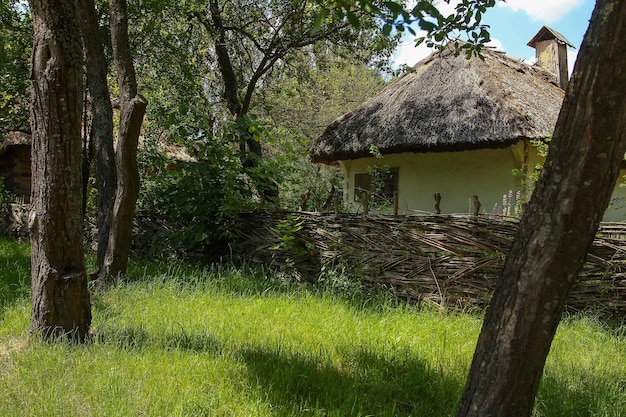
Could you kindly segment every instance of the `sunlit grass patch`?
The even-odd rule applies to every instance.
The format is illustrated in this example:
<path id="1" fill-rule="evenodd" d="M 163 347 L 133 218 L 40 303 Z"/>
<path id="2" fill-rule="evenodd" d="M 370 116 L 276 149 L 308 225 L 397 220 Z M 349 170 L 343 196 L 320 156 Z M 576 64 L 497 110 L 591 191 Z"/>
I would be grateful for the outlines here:
<path id="1" fill-rule="evenodd" d="M 295 284 L 269 271 L 228 266 L 200 267 L 178 263 L 154 263 L 133 259 L 128 278 L 110 290 L 93 292 L 93 337 L 88 345 L 47 344 L 26 338 L 30 311 L 28 296 L 15 297 L 4 308 L 0 326 L 0 416 L 348 416 L 453 416 L 461 394 L 481 324 L 481 316 L 404 304 L 381 294 L 360 292 L 358 287 L 315 286 Z M 626 416 L 626 343 L 624 326 L 606 324 L 592 317 L 583 315 L 565 319 L 560 328 L 549 356 L 536 407 L 536 416 Z"/>

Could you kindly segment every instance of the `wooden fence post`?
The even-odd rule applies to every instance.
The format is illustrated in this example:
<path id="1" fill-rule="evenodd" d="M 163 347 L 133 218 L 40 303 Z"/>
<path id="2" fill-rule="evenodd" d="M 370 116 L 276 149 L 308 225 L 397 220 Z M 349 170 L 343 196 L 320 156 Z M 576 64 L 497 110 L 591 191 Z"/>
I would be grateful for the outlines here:
<path id="1" fill-rule="evenodd" d="M 473 196 L 474 214 L 475 216 L 479 215 L 481 206 L 481 203 L 477 195 L 475 195 Z"/>
<path id="2" fill-rule="evenodd" d="M 435 213 L 437 214 L 441 214 L 440 204 L 441 200 L 441 195 L 440 193 L 436 193 L 434 194 L 435 204 Z"/>
<path id="3" fill-rule="evenodd" d="M 306 189 L 306 191 L 302 194 L 301 199 L 301 211 L 307 211 L 308 206 L 308 202 L 312 194 L 310 190 L 311 189 Z"/>

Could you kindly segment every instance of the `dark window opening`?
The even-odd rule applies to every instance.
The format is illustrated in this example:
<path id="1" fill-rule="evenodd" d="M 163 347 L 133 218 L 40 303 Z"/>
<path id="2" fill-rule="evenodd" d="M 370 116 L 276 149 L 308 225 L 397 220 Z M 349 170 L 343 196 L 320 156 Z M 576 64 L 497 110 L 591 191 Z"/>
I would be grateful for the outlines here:
<path id="1" fill-rule="evenodd" d="M 381 173 L 382 177 L 377 181 L 368 173 L 359 173 L 355 174 L 354 189 L 354 197 L 355 201 L 363 201 L 363 195 L 366 191 L 370 193 L 370 198 L 379 201 L 392 200 L 395 192 L 398 191 L 399 168 L 390 168 L 388 173 Z"/>

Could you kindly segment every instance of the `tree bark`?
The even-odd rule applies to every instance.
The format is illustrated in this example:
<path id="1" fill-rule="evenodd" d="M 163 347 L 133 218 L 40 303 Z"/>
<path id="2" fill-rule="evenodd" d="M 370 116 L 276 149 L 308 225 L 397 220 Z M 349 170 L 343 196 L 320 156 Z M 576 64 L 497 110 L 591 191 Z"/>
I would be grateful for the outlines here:
<path id="1" fill-rule="evenodd" d="M 210 20 L 197 13 L 195 15 L 209 33 L 215 38 L 213 42 L 219 70 L 223 80 L 224 88 L 223 95 L 227 108 L 235 120 L 246 115 L 249 108 L 249 102 L 243 103 L 239 95 L 239 82 L 233 66 L 228 49 L 227 42 L 227 29 L 224 25 L 222 18 L 220 3 L 216 0 L 212 0 L 209 5 Z M 249 168 L 256 167 L 262 158 L 262 149 L 260 143 L 249 135 L 240 138 L 240 149 L 242 153 L 241 159 L 244 167 Z M 249 85 L 250 95 L 247 99 L 251 101 L 251 92 L 255 87 Z M 252 152 L 252 157 L 247 157 L 246 151 Z"/>
<path id="2" fill-rule="evenodd" d="M 569 293 L 576 280 L 618 177 L 626 147 L 626 2 L 619 0 L 598 0 L 557 123 L 543 173 L 520 223 L 519 229 L 486 315 L 457 416 L 531 416 L 535 398 L 547 356 Z"/>
<path id="3" fill-rule="evenodd" d="M 99 269 L 103 265 L 110 234 L 115 197 L 117 180 L 113 142 L 113 117 L 107 78 L 107 66 L 103 47 L 98 29 L 99 25 L 94 2 L 93 0 L 82 0 L 78 1 L 86 61 L 87 82 L 92 104 L 92 123 L 89 140 L 93 148 L 95 164 L 95 174 L 98 193 L 97 202 L 97 219 L 98 233 L 97 264 Z"/>
<path id="4" fill-rule="evenodd" d="M 32 175 L 31 210 L 29 214 L 29 228 L 31 233 L 32 289 L 32 310 L 30 328 L 32 333 L 41 335 L 48 341 L 63 336 L 84 342 L 88 334 L 91 321 L 91 307 L 83 258 L 82 241 L 81 113 L 82 109 L 82 49 L 75 2 L 67 0 L 30 0 L 34 29 L 33 57 L 31 66 L 32 92 L 31 115 L 32 145 Z"/>
<path id="5" fill-rule="evenodd" d="M 110 0 L 110 27 L 114 57 L 120 94 L 120 121 L 115 152 L 115 158 L 117 173 L 117 188 L 113 207 L 111 228 L 103 264 L 99 272 L 98 279 L 101 285 L 105 285 L 112 280 L 126 273 L 132 238 L 132 226 L 140 184 L 137 163 L 137 153 L 138 141 L 147 104 L 146 99 L 137 93 L 137 83 L 128 38 L 128 24 L 126 0 Z"/>

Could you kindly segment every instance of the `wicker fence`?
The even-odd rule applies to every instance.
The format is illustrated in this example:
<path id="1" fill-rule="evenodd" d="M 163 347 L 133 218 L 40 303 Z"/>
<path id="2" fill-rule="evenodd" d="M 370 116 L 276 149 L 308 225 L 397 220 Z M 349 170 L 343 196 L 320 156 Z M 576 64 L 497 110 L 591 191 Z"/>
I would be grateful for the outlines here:
<path id="1" fill-rule="evenodd" d="M 481 216 L 456 216 L 442 215 L 388 216 L 353 214 L 333 214 L 276 211 L 246 213 L 242 215 L 241 228 L 237 231 L 232 252 L 248 261 L 288 270 L 306 281 L 315 281 L 326 271 L 332 271 L 338 268 L 349 271 L 348 276 L 355 277 L 370 285 L 384 285 L 393 289 L 398 296 L 410 299 L 429 301 L 438 305 L 473 306 L 483 307 L 488 302 L 517 228 L 516 222 L 485 218 Z M 606 315 L 626 317 L 626 223 L 603 223 L 589 252 L 586 263 L 568 302 L 568 310 L 573 311 L 592 309 Z M 4 230 L 12 230 L 11 236 L 26 237 L 25 210 L 21 205 L 11 205 L 0 218 Z M 145 222 L 138 222 L 137 229 L 145 229 Z"/>
<path id="2" fill-rule="evenodd" d="M 256 212 L 243 215 L 243 227 L 239 230 L 235 253 L 243 254 L 247 261 L 289 269 L 307 281 L 315 281 L 322 271 L 338 268 L 348 268 L 351 276 L 360 277 L 366 284 L 382 284 L 392 287 L 398 295 L 415 300 L 427 300 L 439 305 L 484 306 L 488 302 L 517 228 L 517 223 L 474 216 L 423 215 L 419 216 L 366 216 L 355 214 L 288 213 L 284 212 Z M 593 309 L 603 314 L 626 315 L 626 223 L 603 224 L 588 255 L 587 261 L 567 305 L 570 311 Z"/>

